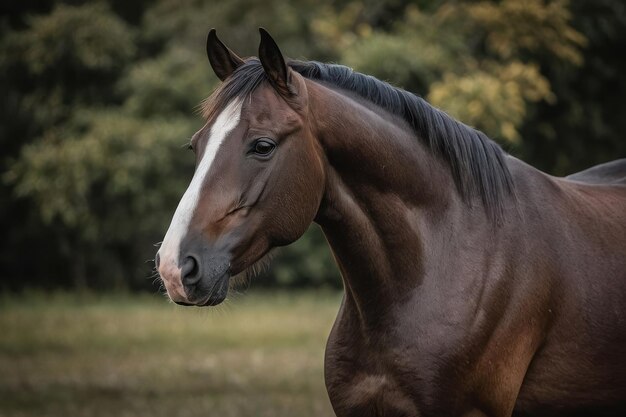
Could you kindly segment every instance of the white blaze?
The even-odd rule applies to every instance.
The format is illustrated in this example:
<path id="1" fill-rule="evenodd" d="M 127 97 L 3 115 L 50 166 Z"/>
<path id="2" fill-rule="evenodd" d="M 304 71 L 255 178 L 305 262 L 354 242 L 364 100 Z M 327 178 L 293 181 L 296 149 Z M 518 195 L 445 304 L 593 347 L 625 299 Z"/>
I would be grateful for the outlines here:
<path id="1" fill-rule="evenodd" d="M 235 99 L 219 114 L 211 128 L 206 149 L 196 169 L 190 184 L 180 201 L 164 239 L 160 251 L 161 262 L 160 267 L 161 276 L 167 281 L 170 276 L 179 274 L 178 260 L 181 241 L 187 232 L 194 212 L 198 205 L 202 189 L 206 176 L 210 170 L 219 149 L 225 138 L 238 124 L 240 120 L 242 101 Z M 176 283 L 172 285 L 180 285 Z"/>

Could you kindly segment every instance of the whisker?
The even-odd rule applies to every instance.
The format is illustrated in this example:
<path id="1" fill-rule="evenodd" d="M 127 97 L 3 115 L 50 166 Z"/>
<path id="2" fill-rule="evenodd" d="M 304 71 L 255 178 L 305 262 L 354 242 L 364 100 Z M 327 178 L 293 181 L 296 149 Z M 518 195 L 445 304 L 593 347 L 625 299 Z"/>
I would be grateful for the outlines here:
<path id="1" fill-rule="evenodd" d="M 267 254 L 251 265 L 245 270 L 231 278 L 231 284 L 229 290 L 233 290 L 241 294 L 249 289 L 254 278 L 270 270 L 271 262 L 279 251 L 276 249 L 272 249 Z"/>

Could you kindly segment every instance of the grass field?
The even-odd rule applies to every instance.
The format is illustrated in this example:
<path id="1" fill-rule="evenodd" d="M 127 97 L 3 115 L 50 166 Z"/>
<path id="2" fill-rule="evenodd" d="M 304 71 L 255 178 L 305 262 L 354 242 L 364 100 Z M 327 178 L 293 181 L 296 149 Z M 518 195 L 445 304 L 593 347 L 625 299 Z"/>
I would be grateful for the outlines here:
<path id="1" fill-rule="evenodd" d="M 211 309 L 177 307 L 158 295 L 79 296 L 72 294 L 33 294 L 18 298 L 0 295 L 0 416 L 225 416 L 333 416 L 323 383 L 323 355 L 325 342 L 339 305 L 340 295 L 336 293 L 309 293 L 249 294 L 227 301 L 226 305 Z"/>

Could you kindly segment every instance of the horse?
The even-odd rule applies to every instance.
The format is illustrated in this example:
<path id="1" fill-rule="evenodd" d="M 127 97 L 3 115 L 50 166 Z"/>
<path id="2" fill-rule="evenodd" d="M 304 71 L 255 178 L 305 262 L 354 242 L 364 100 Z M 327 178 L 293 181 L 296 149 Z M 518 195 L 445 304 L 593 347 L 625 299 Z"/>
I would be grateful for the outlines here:
<path id="1" fill-rule="evenodd" d="M 565 178 L 552 177 L 507 154 L 483 133 L 451 118 L 418 96 L 341 65 L 286 59 L 269 33 L 262 28 L 258 57 L 241 58 L 218 39 L 215 30 L 208 32 L 207 53 L 211 67 L 222 82 L 201 107 L 207 123 L 189 141 L 196 158 L 196 171 L 176 210 L 155 261 L 170 300 L 182 305 L 213 306 L 225 300 L 231 280 L 254 267 L 274 248 L 296 241 L 314 221 L 321 227 L 342 275 L 344 294 L 325 352 L 325 382 L 331 404 L 337 417 L 398 416 L 609 416 L 626 414 L 626 158 Z"/>

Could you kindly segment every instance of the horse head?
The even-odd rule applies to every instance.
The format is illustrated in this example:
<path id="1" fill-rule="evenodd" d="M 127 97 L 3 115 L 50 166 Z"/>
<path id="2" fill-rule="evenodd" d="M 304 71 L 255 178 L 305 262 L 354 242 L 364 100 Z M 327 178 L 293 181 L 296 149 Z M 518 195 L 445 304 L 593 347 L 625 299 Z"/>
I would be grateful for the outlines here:
<path id="1" fill-rule="evenodd" d="M 187 305 L 217 305 L 227 297 L 231 277 L 244 273 L 275 247 L 288 244 L 298 239 L 306 230 L 315 217 L 323 194 L 324 184 L 323 154 L 311 130 L 306 86 L 303 77 L 288 66 L 276 43 L 262 28 L 259 57 L 243 60 L 223 44 L 212 29 L 207 38 L 207 53 L 211 66 L 222 83 L 204 105 L 206 124 L 192 137 L 190 145 L 196 155 L 196 168 L 192 179 L 177 208 L 155 260 L 169 297 L 176 303 Z"/>

